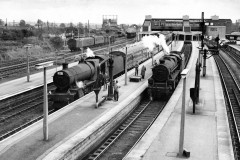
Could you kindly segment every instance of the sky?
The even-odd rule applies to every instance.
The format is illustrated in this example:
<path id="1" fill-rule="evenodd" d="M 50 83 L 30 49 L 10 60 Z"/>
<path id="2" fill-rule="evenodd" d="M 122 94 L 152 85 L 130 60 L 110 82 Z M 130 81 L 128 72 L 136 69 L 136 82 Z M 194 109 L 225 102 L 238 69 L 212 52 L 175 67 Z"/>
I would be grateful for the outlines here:
<path id="1" fill-rule="evenodd" d="M 233 23 L 238 19 L 240 19 L 240 0 L 0 0 L 0 19 L 5 21 L 7 17 L 8 22 L 18 22 L 23 19 L 27 22 L 37 22 L 37 18 L 45 22 L 48 21 L 58 23 L 76 23 L 80 22 L 84 23 L 88 22 L 102 24 L 102 15 L 118 15 L 118 24 L 143 24 L 146 15 L 152 15 L 152 18 L 182 18 L 183 15 L 189 15 L 189 18 L 201 18 L 201 13 L 204 12 L 204 18 L 210 18 L 214 15 L 218 15 L 220 19 L 231 19 Z"/>

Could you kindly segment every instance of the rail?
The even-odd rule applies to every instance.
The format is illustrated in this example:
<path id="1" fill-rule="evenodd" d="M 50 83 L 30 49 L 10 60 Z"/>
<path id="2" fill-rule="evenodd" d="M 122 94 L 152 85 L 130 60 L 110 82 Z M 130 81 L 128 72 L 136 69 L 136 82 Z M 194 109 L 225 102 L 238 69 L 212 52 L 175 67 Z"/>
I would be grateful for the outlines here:
<path id="1" fill-rule="evenodd" d="M 93 160 L 98 159 L 106 159 L 108 158 L 110 154 L 114 155 L 114 153 L 119 153 L 119 152 L 123 153 L 120 155 L 116 155 L 118 159 L 122 159 L 127 153 L 131 148 L 133 146 L 134 146 L 145 133 L 149 128 L 161 112 L 164 107 L 166 103 L 167 102 L 159 102 L 145 101 L 137 107 L 131 114 L 128 118 L 124 120 L 124 121 L 101 145 L 87 156 L 83 159 Z M 117 158 L 112 156 L 111 156 L 112 159 Z M 131 135 L 131 137 L 128 136 Z"/>
<path id="2" fill-rule="evenodd" d="M 232 138 L 232 142 L 234 150 L 233 150 L 235 158 L 238 159 L 239 159 L 240 155 L 240 149 L 239 151 L 240 145 L 240 107 L 238 99 L 240 98 L 240 89 L 236 81 L 236 79 L 235 77 L 228 66 L 224 61 L 220 55 L 214 57 L 219 71 L 223 86 L 226 97 L 228 109 L 227 110 L 228 116 L 230 123 L 230 127 Z"/>

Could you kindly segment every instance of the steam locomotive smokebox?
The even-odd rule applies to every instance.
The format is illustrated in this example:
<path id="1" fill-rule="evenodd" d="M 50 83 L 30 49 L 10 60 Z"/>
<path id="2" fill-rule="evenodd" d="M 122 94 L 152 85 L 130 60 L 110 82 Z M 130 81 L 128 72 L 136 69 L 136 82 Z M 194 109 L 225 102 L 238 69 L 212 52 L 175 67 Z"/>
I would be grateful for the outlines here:
<path id="1" fill-rule="evenodd" d="M 130 78 L 130 82 L 137 82 L 141 81 L 141 76 L 131 76 Z"/>

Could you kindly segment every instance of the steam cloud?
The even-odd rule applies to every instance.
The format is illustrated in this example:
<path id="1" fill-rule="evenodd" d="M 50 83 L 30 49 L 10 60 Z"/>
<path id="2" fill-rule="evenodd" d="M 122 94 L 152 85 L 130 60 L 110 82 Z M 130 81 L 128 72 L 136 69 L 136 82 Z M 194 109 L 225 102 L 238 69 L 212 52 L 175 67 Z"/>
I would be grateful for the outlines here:
<path id="1" fill-rule="evenodd" d="M 150 51 L 154 51 L 153 50 L 156 45 L 161 45 L 166 53 L 165 54 L 169 55 L 170 53 L 170 51 L 166 43 L 165 36 L 161 34 L 159 34 L 159 37 L 151 35 L 147 36 L 144 36 L 142 39 L 142 41 L 145 47 L 148 47 Z"/>
<path id="2" fill-rule="evenodd" d="M 76 85 L 80 88 L 84 88 L 84 84 L 83 81 L 78 81 L 80 82 L 76 82 Z"/>
<path id="3" fill-rule="evenodd" d="M 95 55 L 91 49 L 89 48 L 87 48 L 86 56 L 89 57 L 95 57 Z"/>

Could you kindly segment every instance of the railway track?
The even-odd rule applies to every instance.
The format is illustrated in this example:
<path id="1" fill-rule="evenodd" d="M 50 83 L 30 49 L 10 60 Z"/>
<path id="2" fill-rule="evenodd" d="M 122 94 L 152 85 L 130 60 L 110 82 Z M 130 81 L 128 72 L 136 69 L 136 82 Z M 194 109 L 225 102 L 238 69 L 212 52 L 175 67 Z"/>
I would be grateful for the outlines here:
<path id="1" fill-rule="evenodd" d="M 232 139 L 233 149 L 234 155 L 236 160 L 239 160 L 240 158 L 240 101 L 239 103 L 240 95 L 240 89 L 235 77 L 229 67 L 224 61 L 220 55 L 218 56 L 214 56 L 216 62 L 219 70 L 223 86 L 225 98 L 226 99 L 227 111 L 229 122 L 230 130 Z"/>
<path id="2" fill-rule="evenodd" d="M 6 79 L 6 78 L 14 76 L 18 74 L 21 74 L 26 73 L 26 68 L 27 70 L 26 64 L 26 60 L 25 63 L 14 64 L 14 65 L 4 67 L 0 68 L 0 80 L 2 79 Z M 36 71 L 35 66 L 36 64 L 41 63 L 48 61 L 52 61 L 54 59 L 52 58 L 47 58 L 49 59 L 45 59 L 33 61 L 32 60 L 29 64 L 29 69 L 31 73 L 34 71 Z"/>
<path id="3" fill-rule="evenodd" d="M 233 52 L 227 50 L 227 49 L 224 48 L 220 49 L 230 57 L 233 59 L 234 59 L 235 62 L 239 65 L 240 65 L 240 55 L 237 54 Z"/>
<path id="4" fill-rule="evenodd" d="M 0 130 L 0 140 L 1 140 L 15 133 L 25 127 L 41 119 L 42 117 L 43 100 L 42 96 L 43 94 L 42 87 L 41 87 L 34 89 L 25 93 L 19 94 L 0 101 L 0 126 L 2 126 Z M 53 86 L 50 83 L 47 90 L 51 90 L 53 89 L 48 88 Z M 48 105 L 51 106 L 51 104 Z M 53 112 L 53 110 L 50 111 Z"/>
<path id="5" fill-rule="evenodd" d="M 2 140 L 33 123 L 41 119 L 42 118 L 43 102 L 43 87 L 39 87 L 35 89 L 9 98 L 0 101 L 0 140 Z M 53 84 L 49 84 L 48 88 L 53 88 Z M 51 109 L 49 113 L 50 113 L 54 112 Z M 51 102 L 49 102 L 49 106 L 51 106 Z"/>
<path id="6" fill-rule="evenodd" d="M 106 139 L 95 149 L 85 157 L 79 157 L 79 159 L 91 160 L 100 159 L 104 159 L 102 160 L 109 159 L 113 159 L 118 160 L 123 159 L 128 152 L 138 141 L 144 134 L 155 120 L 155 119 L 161 112 L 165 105 L 167 101 L 150 101 L 144 100 L 124 121 L 123 123 L 119 125 L 115 131 L 109 135 L 107 139 Z M 185 63 L 185 67 L 188 62 L 189 61 L 192 49 L 192 45 L 190 44 L 184 44 L 182 51 L 186 58 Z"/>
<path id="7" fill-rule="evenodd" d="M 5 68 L 12 69 L 10 68 L 15 68 L 15 66 L 19 66 L 26 65 L 27 58 L 22 58 L 18 59 L 15 59 L 11 60 L 1 61 L 0 66 L 0 71 L 3 71 L 7 69 Z M 51 57 L 47 58 L 41 59 L 40 60 L 36 58 L 30 58 L 29 61 L 30 65 L 33 65 L 44 62 L 49 61 L 55 60 L 55 57 Z M 68 57 L 74 56 L 80 52 L 76 51 L 78 52 L 72 52 L 68 51 L 67 53 L 67 57 Z M 130 42 L 123 39 L 121 39 L 117 41 L 113 44 L 120 44 L 126 42 Z M 102 46 L 100 47 L 95 47 L 91 49 L 95 50 L 102 49 L 100 48 L 104 46 Z"/>
<path id="8" fill-rule="evenodd" d="M 166 103 L 166 101 L 155 101 L 143 100 L 137 108 L 124 120 L 122 124 L 120 124 L 114 132 L 110 134 L 108 138 L 96 149 L 89 154 L 83 159 L 88 160 L 103 159 L 101 160 L 112 159 L 119 160 L 123 158 L 134 145 L 144 134 L 155 120 L 161 112 L 164 107 Z"/>
<path id="9" fill-rule="evenodd" d="M 185 62 L 184 67 L 185 69 L 191 56 L 192 50 L 192 44 L 190 43 L 184 43 L 183 47 L 181 51 L 184 55 L 185 57 Z"/>
<path id="10" fill-rule="evenodd" d="M 8 62 L 7 61 L 3 62 L 1 62 L 0 69 L 0 80 L 6 79 L 12 77 L 16 77 L 19 75 L 23 76 L 26 72 L 26 65 L 27 59 L 25 58 L 17 60 L 12 60 Z M 54 61 L 57 59 L 63 59 L 63 55 L 59 55 L 56 59 L 56 57 L 52 57 L 44 59 L 36 60 L 38 59 L 31 58 L 33 59 L 29 61 L 29 65 L 30 73 L 38 71 L 35 69 L 35 65 L 39 63 L 42 63 L 48 61 Z M 132 40 L 127 40 L 123 39 L 125 40 L 120 40 L 115 42 L 114 44 L 115 46 L 110 47 L 114 49 L 116 49 L 115 48 L 124 46 L 125 45 L 128 43 L 130 43 L 134 41 Z M 65 55 L 64 54 L 64 59 L 67 61 L 72 62 L 77 54 L 80 54 L 80 52 L 70 52 Z M 108 51 L 108 48 L 102 48 L 104 46 L 98 47 L 96 47 L 91 49 L 97 53 L 95 54 L 100 54 L 100 53 Z M 112 43 L 111 45 L 113 45 Z M 53 65 L 52 67 L 54 67 Z"/>

